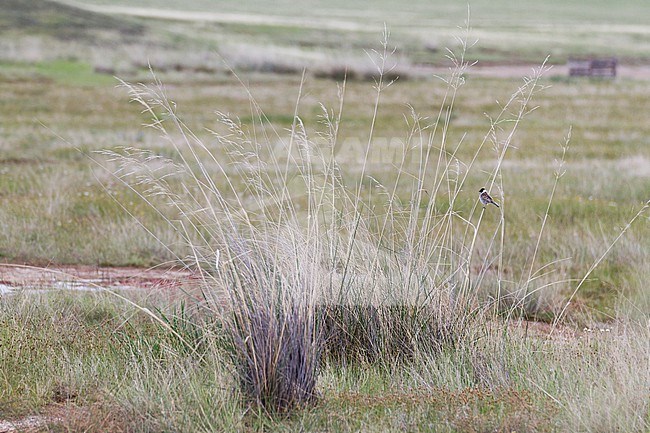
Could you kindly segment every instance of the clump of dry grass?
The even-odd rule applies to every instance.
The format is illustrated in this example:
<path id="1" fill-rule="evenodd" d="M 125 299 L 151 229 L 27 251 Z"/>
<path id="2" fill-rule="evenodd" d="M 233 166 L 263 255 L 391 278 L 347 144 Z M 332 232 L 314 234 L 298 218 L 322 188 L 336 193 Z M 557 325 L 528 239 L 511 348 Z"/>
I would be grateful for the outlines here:
<path id="1" fill-rule="evenodd" d="M 487 234 L 483 222 L 487 211 L 474 205 L 468 214 L 460 214 L 456 205 L 484 146 L 492 145 L 494 154 L 493 168 L 483 176 L 485 186 L 496 194 L 504 189 L 500 170 L 522 120 L 536 108 L 531 101 L 544 88 L 539 79 L 547 69 L 543 63 L 504 103 L 467 163 L 456 156 L 463 143 L 447 142 L 457 93 L 465 82 L 467 38 L 459 39 L 461 54 L 448 54 L 453 66 L 438 114 L 428 121 L 413 112 L 407 122 L 409 130 L 394 164 L 394 177 L 386 184 L 375 178 L 370 160 L 383 91 L 392 84 L 388 33 L 373 56 L 377 73 L 373 112 L 361 161 L 340 161 L 337 156 L 340 149 L 339 134 L 346 83 L 339 87 L 340 105 L 334 110 L 322 107 L 321 128 L 313 138 L 299 117 L 303 83 L 299 90 L 291 127 L 287 134 L 275 130 L 249 92 L 252 125 L 244 125 L 235 117 L 218 112 L 219 126 L 210 131 L 212 140 L 201 139 L 184 124 L 161 82 L 154 78 L 153 86 L 124 84 L 151 119 L 149 126 L 159 131 L 174 152 L 171 158 L 132 148 L 102 153 L 117 167 L 114 175 L 154 208 L 186 243 L 189 254 L 177 260 L 198 272 L 203 284 L 203 306 L 221 321 L 223 334 L 242 390 L 252 404 L 269 413 L 287 412 L 315 401 L 316 381 L 323 356 L 337 363 L 380 362 L 388 364 L 461 347 L 474 340 L 492 304 L 501 305 L 509 286 L 502 273 L 507 201 L 501 200 L 500 217 Z M 508 310 L 508 316 L 529 305 L 531 296 L 545 286 L 535 286 L 549 264 L 536 268 L 536 256 L 545 225 L 544 218 L 535 247 Z M 483 293 L 491 282 L 496 302 L 483 303 Z M 493 282 L 485 278 L 490 268 L 497 268 Z M 171 254 L 176 250 L 162 243 Z"/>
<path id="2" fill-rule="evenodd" d="M 251 95 L 253 130 L 248 129 L 235 118 L 220 113 L 221 131 L 212 131 L 214 143 L 203 142 L 183 124 L 160 81 L 154 87 L 126 85 L 132 96 L 154 120 L 149 126 L 158 129 L 177 153 L 173 160 L 133 149 L 106 153 L 119 167 L 115 175 L 166 216 L 170 225 L 185 239 L 192 253 L 181 261 L 199 271 L 206 288 L 207 307 L 221 317 L 242 388 L 252 401 L 268 411 L 285 411 L 312 401 L 321 357 L 328 343 L 335 358 L 360 358 L 390 362 L 422 352 L 438 351 L 465 338 L 478 311 L 478 281 L 474 281 L 469 268 L 476 261 L 474 248 L 484 214 L 461 217 L 453 208 L 468 174 L 460 175 L 455 151 L 445 140 L 457 92 L 464 83 L 463 73 L 469 64 L 463 56 L 449 55 L 454 65 L 437 118 L 428 126 L 414 113 L 392 185 L 383 185 L 373 178 L 369 162 L 382 92 L 394 82 L 388 78 L 391 51 L 386 31 L 381 50 L 374 52 L 376 70 L 374 115 L 369 126 L 367 145 L 352 183 L 346 168 L 336 157 L 345 86 L 341 86 L 339 111 L 323 109 L 320 141 L 311 140 L 299 116 L 300 92 L 292 126 L 286 139 L 270 126 Z M 504 107 L 467 167 L 469 171 L 483 145 L 493 138 L 498 160 L 487 182 L 490 187 L 498 180 L 499 168 L 519 123 L 530 110 L 530 99 L 541 87 L 538 83 L 543 67 L 520 87 Z M 512 127 L 503 142 L 495 138 L 505 124 Z M 405 186 L 409 192 L 407 202 L 399 192 Z M 276 148 L 267 147 L 273 140 L 281 143 Z M 449 203 L 441 212 L 439 202 Z"/>

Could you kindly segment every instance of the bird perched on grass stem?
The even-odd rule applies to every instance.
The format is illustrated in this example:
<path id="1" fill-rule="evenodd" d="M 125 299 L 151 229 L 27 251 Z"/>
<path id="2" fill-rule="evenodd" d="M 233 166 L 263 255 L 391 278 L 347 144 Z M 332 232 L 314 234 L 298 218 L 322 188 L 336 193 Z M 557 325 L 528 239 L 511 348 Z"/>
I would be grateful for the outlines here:
<path id="1" fill-rule="evenodd" d="M 479 191 L 479 200 L 483 205 L 484 209 L 486 205 L 491 204 L 495 205 L 496 207 L 500 207 L 492 198 L 489 194 L 485 189 L 486 188 L 481 188 Z"/>

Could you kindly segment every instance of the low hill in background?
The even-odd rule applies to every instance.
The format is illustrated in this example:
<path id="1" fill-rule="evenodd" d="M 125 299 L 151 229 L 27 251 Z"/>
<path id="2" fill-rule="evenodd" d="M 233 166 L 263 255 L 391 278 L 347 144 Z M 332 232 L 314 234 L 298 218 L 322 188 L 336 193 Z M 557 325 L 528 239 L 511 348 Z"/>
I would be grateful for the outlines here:
<path id="1" fill-rule="evenodd" d="M 123 17 L 115 17 L 90 11 L 53 1 L 45 0 L 32 1 L 10 0 L 0 0 L 0 33 L 5 37 L 13 35 L 38 35 L 55 38 L 61 40 L 84 40 L 91 43 L 96 43 L 102 41 L 107 42 L 112 39 L 129 40 L 142 36 L 146 27 Z"/>
<path id="2" fill-rule="evenodd" d="M 79 0 L 73 1 L 0 0 L 0 62 L 36 62 L 73 59 L 91 65 L 95 70 L 131 76 L 152 66 L 159 72 L 228 72 L 223 60 L 235 70 L 281 73 L 298 73 L 305 68 L 322 76 L 341 77 L 342 71 L 349 70 L 349 77 L 371 77 L 375 68 L 365 52 L 378 46 L 385 23 L 391 34 L 390 44 L 396 48 L 397 73 L 403 78 L 421 73 L 421 69 L 447 65 L 447 47 L 457 51 L 459 41 L 453 37 L 463 35 L 468 12 L 465 5 L 419 0 L 410 3 L 408 9 L 391 2 L 336 1 L 325 4 L 275 2 L 271 5 L 257 0 L 246 2 L 191 0 L 183 2 L 135 0 L 128 1 Z M 479 42 L 469 50 L 469 58 L 478 60 L 483 65 L 537 64 L 550 55 L 550 63 L 563 64 L 570 56 L 617 56 L 623 64 L 650 64 L 650 30 L 641 17 L 650 15 L 650 5 L 640 5 L 634 0 L 623 0 L 613 9 L 608 2 L 592 2 L 587 9 L 579 2 L 489 2 L 479 0 L 471 3 L 471 32 L 468 43 Z"/>

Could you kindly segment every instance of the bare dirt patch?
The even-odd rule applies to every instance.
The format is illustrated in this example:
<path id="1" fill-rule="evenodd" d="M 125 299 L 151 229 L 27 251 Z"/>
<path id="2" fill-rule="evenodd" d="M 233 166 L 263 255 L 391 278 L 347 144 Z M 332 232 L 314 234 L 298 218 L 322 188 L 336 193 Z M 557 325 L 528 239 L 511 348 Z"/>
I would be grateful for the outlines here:
<path id="1" fill-rule="evenodd" d="M 197 279 L 191 271 L 168 268 L 121 268 L 89 266 L 65 266 L 37 267 L 24 265 L 0 264 L 0 294 L 24 290 L 36 291 L 55 290 L 87 291 L 120 290 L 167 291 L 179 290 L 195 286 Z"/>
<path id="2" fill-rule="evenodd" d="M 50 432 L 55 426 L 63 431 L 106 432 L 121 432 L 128 431 L 126 415 L 119 408 L 105 404 L 100 401 L 86 406 L 80 406 L 72 402 L 54 403 L 47 405 L 36 414 L 8 420 L 0 420 L 0 433 L 12 433 L 16 432 L 25 433 Z"/>
<path id="3" fill-rule="evenodd" d="M 24 432 L 28 432 L 28 433 L 40 431 L 48 424 L 58 420 L 45 416 L 30 416 L 11 421 L 0 420 L 0 433 Z"/>

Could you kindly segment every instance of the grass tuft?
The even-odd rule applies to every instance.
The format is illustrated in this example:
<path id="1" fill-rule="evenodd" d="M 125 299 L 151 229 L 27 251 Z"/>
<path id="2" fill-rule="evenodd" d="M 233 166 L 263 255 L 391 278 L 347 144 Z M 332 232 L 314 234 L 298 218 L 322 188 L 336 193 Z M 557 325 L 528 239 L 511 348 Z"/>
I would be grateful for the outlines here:
<path id="1" fill-rule="evenodd" d="M 558 169 L 541 226 L 517 280 L 505 275 L 506 217 L 509 208 L 502 169 L 523 120 L 537 109 L 533 98 L 547 87 L 541 82 L 547 63 L 534 70 L 489 119 L 488 131 L 477 145 L 448 142 L 454 123 L 454 108 L 471 62 L 466 60 L 467 38 L 459 38 L 460 53 L 448 52 L 453 67 L 436 117 L 425 120 L 413 111 L 407 120 L 408 134 L 394 160 L 392 178 L 381 177 L 372 158 L 384 91 L 395 83 L 390 58 L 393 53 L 386 30 L 380 49 L 370 55 L 377 72 L 374 81 L 374 101 L 365 143 L 357 160 L 341 161 L 339 135 L 346 84 L 340 85 L 338 110 L 322 109 L 321 128 L 313 138 L 299 115 L 305 77 L 299 86 L 292 123 L 286 134 L 276 130 L 247 87 L 251 124 L 243 124 L 240 119 L 221 112 L 208 140 L 200 137 L 178 116 L 177 107 L 155 76 L 153 85 L 123 84 L 150 119 L 148 126 L 161 134 L 172 150 L 163 155 L 131 147 L 102 152 L 97 161 L 102 167 L 114 167 L 113 176 L 151 207 L 182 240 L 186 256 L 160 238 L 160 244 L 201 278 L 203 312 L 216 318 L 244 400 L 262 414 L 292 414 L 318 400 L 317 384 L 324 359 L 335 365 L 399 366 L 450 354 L 463 360 L 462 383 L 491 390 L 508 389 L 516 384 L 511 366 L 502 358 L 509 349 L 507 324 L 497 356 L 477 344 L 489 320 L 499 324 L 501 311 L 506 324 L 514 317 L 542 317 L 552 310 L 553 332 L 565 316 L 567 306 L 545 305 L 544 288 L 570 283 L 571 279 L 549 279 L 550 272 L 564 264 L 562 259 L 538 265 L 550 209 L 563 169 L 564 155 Z M 488 171 L 483 168 L 482 183 L 502 205 L 497 209 L 463 205 L 463 191 L 486 151 L 493 152 Z M 642 208 L 598 259 L 568 297 L 569 303 L 589 275 L 647 207 Z M 161 321 L 187 335 L 183 321 L 163 316 Z M 142 226 L 155 237 L 157 232 L 141 221 Z M 190 327 L 190 342 L 196 339 Z"/>

